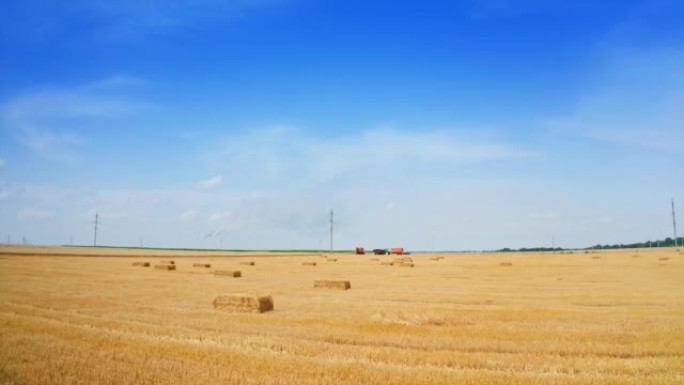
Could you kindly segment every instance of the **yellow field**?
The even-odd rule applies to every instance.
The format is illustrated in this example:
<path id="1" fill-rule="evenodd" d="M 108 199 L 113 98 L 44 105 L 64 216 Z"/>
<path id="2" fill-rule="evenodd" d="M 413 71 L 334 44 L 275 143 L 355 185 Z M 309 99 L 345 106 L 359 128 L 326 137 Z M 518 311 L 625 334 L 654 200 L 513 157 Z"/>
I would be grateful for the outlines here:
<path id="1" fill-rule="evenodd" d="M 316 255 L 163 253 L 93 249 L 0 247 L 0 384 L 468 384 L 684 384 L 684 253 L 672 249 L 561 254 L 443 254 L 444 260 L 429 260 L 436 255 L 412 255 L 416 267 L 379 265 L 394 258 L 335 254 L 336 263 Z M 213 310 L 212 301 L 219 294 L 242 293 L 272 294 L 276 310 L 264 313 L 235 313 Z M 349 279 L 350 290 L 313 289 L 314 279 Z M 161 259 L 175 259 L 176 271 L 155 270 L 153 265 Z M 213 270 L 241 270 L 242 277 L 213 276 Z M 135 261 L 152 261 L 152 267 L 133 267 Z M 193 267 L 193 263 L 211 263 L 211 268 Z M 254 266 L 239 263 L 254 260 Z M 316 267 L 301 264 L 316 261 Z"/>

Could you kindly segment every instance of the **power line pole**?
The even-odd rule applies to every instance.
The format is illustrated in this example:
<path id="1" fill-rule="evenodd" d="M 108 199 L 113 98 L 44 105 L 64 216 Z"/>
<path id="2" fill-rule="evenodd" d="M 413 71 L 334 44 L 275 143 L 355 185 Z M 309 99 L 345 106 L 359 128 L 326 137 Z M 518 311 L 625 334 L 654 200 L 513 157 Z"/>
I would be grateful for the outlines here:
<path id="1" fill-rule="evenodd" d="M 678 242 L 677 235 L 675 209 L 674 203 L 674 199 L 673 198 L 671 202 L 672 208 L 672 217 L 673 223 L 674 239 L 674 243 L 675 247 L 678 247 Z"/>
<path id="2" fill-rule="evenodd" d="M 333 232 L 334 220 L 334 216 L 333 209 L 331 209 L 330 214 L 330 249 L 331 253 L 333 249 Z"/>
<path id="3" fill-rule="evenodd" d="M 98 213 L 95 214 L 94 231 L 94 241 L 93 245 L 96 246 L 97 244 L 97 240 L 98 222 Z"/>

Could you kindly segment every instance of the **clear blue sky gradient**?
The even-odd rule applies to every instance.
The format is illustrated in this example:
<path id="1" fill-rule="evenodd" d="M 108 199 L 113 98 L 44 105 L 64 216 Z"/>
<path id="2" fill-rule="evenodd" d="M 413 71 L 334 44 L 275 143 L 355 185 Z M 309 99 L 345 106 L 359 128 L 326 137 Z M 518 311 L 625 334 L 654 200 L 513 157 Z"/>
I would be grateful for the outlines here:
<path id="1" fill-rule="evenodd" d="M 671 0 L 645 1 L 485 0 L 439 1 L 330 1 L 322 0 L 74 1 L 10 0 L 0 3 L 0 241 L 46 244 L 92 244 L 94 213 L 101 217 L 100 244 L 123 246 L 260 248 L 328 248 L 328 211 L 336 209 L 336 248 L 401 246 L 415 250 L 466 250 L 545 246 L 583 247 L 599 243 L 626 243 L 672 236 L 670 199 L 684 212 L 684 2 Z"/>

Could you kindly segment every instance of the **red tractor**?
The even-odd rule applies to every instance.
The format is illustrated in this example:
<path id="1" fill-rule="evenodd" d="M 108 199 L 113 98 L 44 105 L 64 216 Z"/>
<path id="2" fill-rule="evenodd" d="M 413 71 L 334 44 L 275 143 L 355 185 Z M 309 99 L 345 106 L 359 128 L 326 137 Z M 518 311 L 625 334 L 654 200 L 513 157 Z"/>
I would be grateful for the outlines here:
<path id="1" fill-rule="evenodd" d="M 362 247 L 356 247 L 355 249 L 356 255 L 364 255 L 365 253 L 365 249 Z"/>

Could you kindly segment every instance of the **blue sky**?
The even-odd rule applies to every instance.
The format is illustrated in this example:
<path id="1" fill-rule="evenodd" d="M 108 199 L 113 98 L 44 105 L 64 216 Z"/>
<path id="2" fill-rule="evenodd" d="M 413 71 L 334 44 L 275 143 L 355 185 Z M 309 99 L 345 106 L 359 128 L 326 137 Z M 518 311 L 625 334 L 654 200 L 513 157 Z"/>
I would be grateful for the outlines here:
<path id="1" fill-rule="evenodd" d="M 94 213 L 100 216 L 99 244 L 122 246 L 263 248 L 315 248 L 328 246 L 328 211 L 335 209 L 336 248 L 402 246 L 414 250 L 466 250 L 546 246 L 583 247 L 599 243 L 626 243 L 672 236 L 670 199 L 684 212 L 684 2 L 671 0 L 629 1 L 501 0 L 407 1 L 246 0 L 69 1 L 9 0 L 0 4 L 0 241 L 46 244 L 92 244 Z"/>

